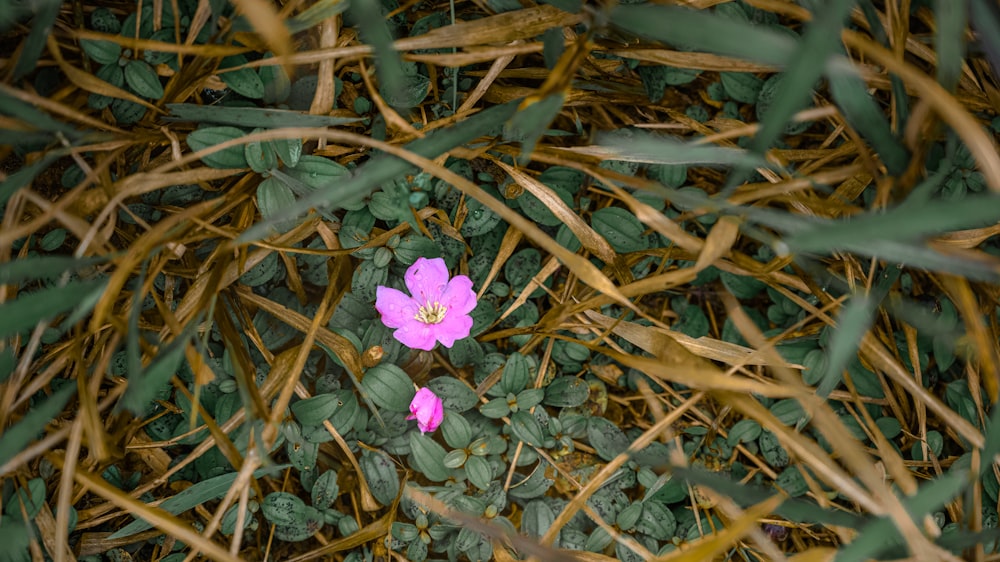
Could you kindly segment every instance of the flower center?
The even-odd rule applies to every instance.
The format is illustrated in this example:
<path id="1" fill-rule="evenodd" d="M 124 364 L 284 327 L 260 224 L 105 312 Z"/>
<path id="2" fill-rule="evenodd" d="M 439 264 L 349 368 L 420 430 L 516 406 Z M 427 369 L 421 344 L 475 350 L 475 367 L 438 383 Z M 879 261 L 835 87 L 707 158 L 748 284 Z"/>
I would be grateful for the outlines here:
<path id="1" fill-rule="evenodd" d="M 426 324 L 437 324 L 443 321 L 443 320 L 448 309 L 437 302 L 432 303 L 427 303 L 419 308 L 414 318 L 419 321 Z"/>

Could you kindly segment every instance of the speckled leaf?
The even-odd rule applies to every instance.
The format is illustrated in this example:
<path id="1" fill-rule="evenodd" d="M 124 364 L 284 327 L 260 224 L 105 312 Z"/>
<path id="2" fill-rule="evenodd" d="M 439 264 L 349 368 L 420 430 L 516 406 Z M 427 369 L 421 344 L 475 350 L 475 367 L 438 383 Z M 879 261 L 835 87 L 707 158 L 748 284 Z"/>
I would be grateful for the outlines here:
<path id="1" fill-rule="evenodd" d="M 385 453 L 364 449 L 359 460 L 359 465 L 372 494 L 378 502 L 385 506 L 392 505 L 399 495 L 400 489 L 400 481 L 397 466 Z"/>
<path id="2" fill-rule="evenodd" d="M 242 55 L 233 55 L 221 59 L 219 76 L 226 85 L 239 94 L 245 97 L 253 99 L 260 99 L 264 97 L 264 84 L 260 77 L 254 69 L 250 68 L 246 68 L 225 72 L 222 70 L 243 65 L 247 63 L 246 57 Z"/>
<path id="3" fill-rule="evenodd" d="M 530 499 L 542 496 L 554 483 L 554 481 L 545 477 L 545 473 L 544 466 L 539 466 L 525 479 L 519 482 L 516 476 L 514 483 L 508 492 L 509 496 L 520 499 Z"/>
<path id="4" fill-rule="evenodd" d="M 164 94 L 164 89 L 156 73 L 153 69 L 147 62 L 138 60 L 130 60 L 124 68 L 124 74 L 125 80 L 131 89 L 138 95 L 156 100 L 162 98 Z"/>
<path id="5" fill-rule="evenodd" d="M 340 490 L 338 483 L 338 475 L 336 471 L 332 470 L 327 470 L 319 477 L 313 485 L 311 493 L 312 506 L 322 510 L 330 507 L 336 499 L 339 494 Z"/>
<path id="6" fill-rule="evenodd" d="M 589 397 L 590 390 L 587 382 L 576 377 L 566 376 L 561 376 L 554 379 L 550 384 L 545 387 L 545 393 L 544 404 L 555 407 L 575 407 L 584 404 Z"/>
<path id="7" fill-rule="evenodd" d="M 605 418 L 597 417 L 587 419 L 587 435 L 590 443 L 600 457 L 606 461 L 610 461 L 628 448 L 630 441 L 619 427 Z"/>
<path id="8" fill-rule="evenodd" d="M 431 389 L 442 401 L 445 409 L 459 413 L 467 411 L 475 407 L 478 403 L 478 398 L 474 391 L 460 381 L 450 376 L 443 376 L 434 379 L 427 383 L 427 387 Z"/>
<path id="9" fill-rule="evenodd" d="M 306 506 L 302 516 L 302 519 L 292 524 L 275 526 L 275 537 L 281 540 L 289 542 L 298 542 L 303 541 L 311 537 L 323 527 L 324 520 L 321 512 L 310 506 Z"/>
<path id="10" fill-rule="evenodd" d="M 595 231 L 604 237 L 615 250 L 622 253 L 639 251 L 645 249 L 648 244 L 648 238 L 642 234 L 647 229 L 633 214 L 624 209 L 616 207 L 607 207 L 592 213 L 591 223 Z"/>
<path id="11" fill-rule="evenodd" d="M 291 493 L 283 492 L 272 492 L 266 496 L 261 504 L 261 511 L 264 516 L 270 523 L 279 525 L 286 524 L 292 524 L 302 519 L 306 506 L 304 501 Z"/>

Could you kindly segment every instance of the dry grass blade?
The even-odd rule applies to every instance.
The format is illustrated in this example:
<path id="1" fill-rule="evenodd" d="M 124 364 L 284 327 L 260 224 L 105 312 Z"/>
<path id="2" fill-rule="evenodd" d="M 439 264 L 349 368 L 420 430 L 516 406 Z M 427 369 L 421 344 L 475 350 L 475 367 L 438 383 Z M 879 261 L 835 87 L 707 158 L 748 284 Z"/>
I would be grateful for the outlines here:
<path id="1" fill-rule="evenodd" d="M 240 562 L 240 558 L 231 554 L 225 549 L 204 537 L 176 517 L 134 499 L 115 488 L 99 477 L 85 472 L 76 472 L 74 477 L 77 482 L 127 512 L 135 514 L 172 536 L 184 541 L 205 553 L 207 557 L 217 562 Z M 49 456 L 53 463 L 60 465 L 61 458 L 54 454 Z"/>

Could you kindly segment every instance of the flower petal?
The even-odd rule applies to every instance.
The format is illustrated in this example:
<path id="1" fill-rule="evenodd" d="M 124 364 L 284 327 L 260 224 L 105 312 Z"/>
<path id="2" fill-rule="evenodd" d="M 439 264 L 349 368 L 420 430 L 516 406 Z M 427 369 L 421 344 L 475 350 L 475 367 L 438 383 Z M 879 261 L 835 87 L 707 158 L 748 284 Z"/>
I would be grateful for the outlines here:
<path id="1" fill-rule="evenodd" d="M 407 270 L 404 277 L 405 282 L 414 299 L 421 304 L 440 301 L 440 296 L 449 281 L 449 274 L 443 258 L 437 258 L 429 259 L 420 257 Z"/>
<path id="2" fill-rule="evenodd" d="M 468 314 L 476 307 L 477 302 L 476 292 L 472 289 L 473 283 L 471 279 L 464 275 L 457 275 L 449 281 L 446 287 L 442 293 L 440 303 L 448 309 L 448 314 Z"/>
<path id="3" fill-rule="evenodd" d="M 443 418 L 443 403 L 441 399 L 429 389 L 425 387 L 418 390 L 410 404 L 411 415 L 407 419 L 416 419 L 418 423 L 418 427 L 423 433 L 432 432 L 439 426 Z"/>
<path id="4" fill-rule="evenodd" d="M 452 314 L 450 309 L 444 319 L 438 324 L 434 325 L 437 340 L 445 347 L 451 348 L 457 340 L 465 338 L 470 335 L 473 319 L 467 314 Z"/>
<path id="5" fill-rule="evenodd" d="M 389 328 L 401 328 L 412 323 L 417 322 L 414 318 L 420 305 L 409 296 L 399 290 L 379 285 L 376 290 L 376 299 L 375 308 L 380 313 L 382 322 Z"/>
<path id="6" fill-rule="evenodd" d="M 393 332 L 393 336 L 404 345 L 413 349 L 417 349 L 429 351 L 433 350 L 437 340 L 435 332 L 432 328 L 437 325 L 429 325 L 413 320 Z"/>

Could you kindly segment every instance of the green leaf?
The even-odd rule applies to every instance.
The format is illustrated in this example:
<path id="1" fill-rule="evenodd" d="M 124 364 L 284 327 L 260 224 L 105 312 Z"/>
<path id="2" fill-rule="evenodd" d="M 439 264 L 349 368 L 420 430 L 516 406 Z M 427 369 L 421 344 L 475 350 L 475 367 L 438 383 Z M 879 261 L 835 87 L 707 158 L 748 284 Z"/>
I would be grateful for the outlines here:
<path id="1" fill-rule="evenodd" d="M 117 43 L 105 40 L 80 39 L 80 45 L 83 51 L 91 58 L 98 63 L 104 65 L 117 63 L 121 55 L 121 46 Z"/>
<path id="2" fill-rule="evenodd" d="M 486 490 L 489 486 L 493 476 L 492 468 L 488 460 L 479 456 L 470 456 L 467 460 L 464 466 L 467 478 L 472 484 L 481 490 Z"/>
<path id="3" fill-rule="evenodd" d="M 534 500 L 525 505 L 521 518 L 521 532 L 530 537 L 538 538 L 544 535 L 547 530 L 551 527 L 555 520 L 555 515 L 547 503 L 541 500 Z"/>
<path id="4" fill-rule="evenodd" d="M 340 490 L 338 483 L 338 475 L 336 471 L 332 470 L 327 470 L 316 480 L 311 491 L 312 506 L 321 509 L 327 509 L 333 504 L 339 494 Z"/>
<path id="5" fill-rule="evenodd" d="M 0 339 L 12 336 L 24 330 L 28 330 L 43 320 L 47 321 L 78 306 L 85 296 L 97 291 L 101 291 L 106 284 L 106 280 L 73 281 L 62 287 L 55 287 L 21 295 L 17 298 L 0 306 Z"/>
<path id="6" fill-rule="evenodd" d="M 258 186 L 256 194 L 257 198 L 257 205 L 264 221 L 277 216 L 282 216 L 282 211 L 295 204 L 296 198 L 291 188 L 277 177 L 269 176 L 262 181 Z M 279 231 L 285 231 L 295 225 L 295 220 L 285 220 L 275 225 Z"/>
<path id="7" fill-rule="evenodd" d="M 170 113 L 164 120 L 171 121 L 184 121 L 200 123 L 211 123 L 249 128 L 322 127 L 337 127 L 347 124 L 359 122 L 361 118 L 349 118 L 307 114 L 297 111 L 267 108 L 211 106 L 181 103 L 165 104 Z M 294 166 L 296 162 L 285 161 L 286 165 Z M 301 146 L 301 140 L 293 139 L 298 141 Z"/>
<path id="8" fill-rule="evenodd" d="M 590 391 L 589 384 L 582 379 L 570 376 L 560 376 L 552 380 L 552 382 L 545 387 L 545 393 L 544 404 L 555 407 L 576 407 L 584 404 L 589 397 Z"/>
<path id="9" fill-rule="evenodd" d="M 296 205 L 286 210 L 283 216 L 291 218 L 312 208 L 337 208 L 340 201 L 356 199 L 362 197 L 374 188 L 388 182 L 413 169 L 409 163 L 391 156 L 384 155 L 374 158 L 359 168 L 353 176 L 340 182 L 336 193 L 322 190 L 300 199 Z M 517 108 L 517 101 L 486 109 L 448 128 L 434 131 L 423 138 L 405 145 L 405 149 L 426 158 L 434 158 L 447 151 L 489 133 L 501 125 Z M 270 220 L 261 222 L 246 230 L 238 239 L 237 243 L 247 243 L 268 235 L 275 222 Z"/>
<path id="10" fill-rule="evenodd" d="M 646 228 L 632 213 L 625 209 L 617 207 L 606 207 L 594 212 L 591 217 L 591 223 L 595 231 L 605 238 L 615 251 L 622 253 L 634 252 L 646 249 L 648 245 L 648 238 L 644 235 Z"/>
<path id="11" fill-rule="evenodd" d="M 270 171 L 278 166 L 277 155 L 271 142 L 255 140 L 244 145 L 244 154 L 247 162 L 251 169 L 258 173 L 264 173 Z M 258 128 L 251 131 L 251 134 L 262 132 L 263 129 Z"/>
<path id="12" fill-rule="evenodd" d="M 537 419 L 531 413 L 526 410 L 520 410 L 510 415 L 510 425 L 512 434 L 529 446 L 542 448 L 545 444 L 545 434 Z"/>
<path id="13" fill-rule="evenodd" d="M 260 77 L 254 69 L 250 68 L 242 68 L 238 70 L 226 72 L 220 72 L 226 69 L 232 68 L 244 65 L 248 62 L 244 55 L 232 55 L 222 59 L 219 66 L 219 76 L 226 85 L 239 94 L 250 99 L 260 99 L 264 97 L 264 84 Z"/>
<path id="14" fill-rule="evenodd" d="M 125 80 L 132 90 L 138 95 L 156 100 L 162 98 L 164 94 L 164 89 L 156 73 L 150 65 L 144 61 L 136 60 L 130 60 L 124 68 L 124 74 Z"/>
<path id="15" fill-rule="evenodd" d="M 359 464 L 363 475 L 374 498 L 381 504 L 385 506 L 392 505 L 400 493 L 400 479 L 397 470 L 397 466 L 389 456 L 383 452 L 364 449 L 361 454 Z"/>
<path id="16" fill-rule="evenodd" d="M 446 452 L 442 446 L 426 435 L 414 431 L 409 433 L 409 442 L 411 451 L 410 458 L 414 468 L 432 482 L 443 482 L 449 478 L 450 472 L 444 464 Z"/>
<path id="17" fill-rule="evenodd" d="M 401 368 L 393 364 L 381 364 L 368 369 L 361 381 L 361 385 L 375 404 L 390 411 L 403 412 L 409 412 L 409 407 L 415 395 L 413 382 Z"/>
<path id="18" fill-rule="evenodd" d="M 414 74 L 416 75 L 406 76 L 402 84 L 402 90 L 395 92 L 389 90 L 381 92 L 386 102 L 392 107 L 403 109 L 417 107 L 426 97 L 430 90 L 430 79 L 422 74 Z"/>
<path id="19" fill-rule="evenodd" d="M 303 426 L 316 426 L 321 425 L 334 414 L 340 405 L 340 401 L 334 394 L 327 393 L 300 400 L 292 404 L 290 408 L 297 421 Z"/>
<path id="20" fill-rule="evenodd" d="M 2 462 L 6 462 L 25 449 L 38 435 L 44 428 L 46 424 L 60 414 L 68 401 L 76 393 L 77 384 L 64 384 L 50 396 L 29 410 L 24 417 L 0 436 L 0 458 Z"/>
<path id="21" fill-rule="evenodd" d="M 587 420 L 587 434 L 589 442 L 603 460 L 610 461 L 628 449 L 630 441 L 621 429 L 609 420 L 599 417 L 592 417 Z"/>
<path id="22" fill-rule="evenodd" d="M 518 352 L 511 353 L 506 362 L 498 385 L 498 389 L 503 396 L 509 393 L 515 394 L 526 388 L 530 381 L 530 373 L 528 361 L 524 355 Z"/>
<path id="23" fill-rule="evenodd" d="M 735 446 L 741 443 L 755 441 L 761 435 L 762 431 L 761 425 L 756 420 L 750 419 L 743 419 L 733 425 L 729 430 L 727 438 L 727 443 L 731 446 Z"/>
<path id="24" fill-rule="evenodd" d="M 305 512 L 306 506 L 304 501 L 291 493 L 283 492 L 272 492 L 266 496 L 260 505 L 261 511 L 267 521 L 273 524 L 284 525 L 289 525 L 294 524 L 301 520 Z M 225 475 L 216 478 L 222 478 L 230 475 Z"/>
<path id="25" fill-rule="evenodd" d="M 479 403 L 477 394 L 464 383 L 450 376 L 443 376 L 433 379 L 427 383 L 427 387 L 430 389 L 442 400 L 444 409 L 460 413 L 467 411 L 475 407 Z"/>
<path id="26" fill-rule="evenodd" d="M 245 137 L 244 131 L 235 127 L 222 126 L 202 128 L 191 132 L 187 138 L 187 142 L 193 151 L 198 151 L 230 140 Z M 202 161 L 208 166 L 221 169 L 234 168 L 248 168 L 243 146 L 235 145 L 202 157 Z"/>

